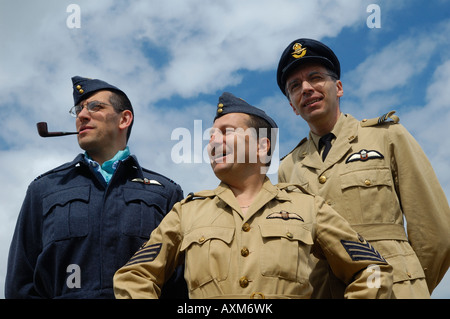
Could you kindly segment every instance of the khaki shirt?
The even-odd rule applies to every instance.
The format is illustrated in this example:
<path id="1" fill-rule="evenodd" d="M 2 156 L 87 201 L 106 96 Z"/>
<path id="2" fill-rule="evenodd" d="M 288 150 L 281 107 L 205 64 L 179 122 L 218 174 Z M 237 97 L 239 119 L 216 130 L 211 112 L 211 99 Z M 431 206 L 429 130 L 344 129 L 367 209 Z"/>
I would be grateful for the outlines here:
<path id="1" fill-rule="evenodd" d="M 289 154 L 282 160 L 279 170 L 279 182 L 298 183 L 309 191 L 322 197 L 383 255 L 394 268 L 394 283 L 425 278 L 430 292 L 435 288 L 446 272 L 450 263 L 450 211 L 446 197 L 428 160 L 418 144 L 402 125 L 394 123 L 399 119 L 393 114 L 394 122 L 384 122 L 395 112 L 391 112 L 386 116 L 377 119 L 358 121 L 351 116 L 342 114 L 332 132 L 337 136 L 324 163 L 319 155 L 314 138 L 310 133 L 310 139 L 305 139 Z M 405 216 L 407 223 L 407 236 L 404 230 L 403 220 Z M 402 297 L 413 297 L 406 292 Z"/>
<path id="2" fill-rule="evenodd" d="M 305 193 L 300 187 L 290 190 L 287 184 L 274 186 L 267 177 L 262 189 L 244 216 L 234 195 L 228 186 L 222 183 L 215 190 L 199 192 L 177 204 L 150 236 L 150 240 L 125 266 L 117 271 L 114 277 L 114 287 L 116 298 L 155 298 L 159 296 L 162 286 L 178 264 L 185 263 L 185 276 L 191 298 L 308 298 L 312 290 L 309 280 L 312 264 L 312 253 L 321 258 L 326 258 L 337 277 L 348 284 L 345 296 L 349 298 L 388 298 L 391 292 L 392 280 L 392 268 L 364 239 L 351 229 L 348 223 L 319 197 Z M 373 268 L 366 269 L 370 265 L 375 265 L 378 281 L 374 280 Z"/>

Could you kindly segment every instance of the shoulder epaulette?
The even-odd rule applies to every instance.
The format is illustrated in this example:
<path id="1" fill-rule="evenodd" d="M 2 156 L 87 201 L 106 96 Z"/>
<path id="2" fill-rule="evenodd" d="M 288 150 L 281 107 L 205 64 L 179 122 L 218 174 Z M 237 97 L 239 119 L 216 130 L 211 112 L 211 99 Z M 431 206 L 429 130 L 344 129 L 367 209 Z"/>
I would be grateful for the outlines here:
<path id="1" fill-rule="evenodd" d="M 288 191 L 295 191 L 299 190 L 303 193 L 310 195 L 313 195 L 303 187 L 298 184 L 292 183 L 278 183 L 276 186 L 280 189 Z"/>
<path id="2" fill-rule="evenodd" d="M 190 192 L 186 197 L 186 198 L 182 200 L 182 203 L 186 203 L 194 200 L 205 199 L 207 198 L 215 195 L 213 191 L 211 191 L 205 190 L 207 191 L 202 191 L 194 193 L 195 192 Z"/>
<path id="3" fill-rule="evenodd" d="M 64 170 L 69 169 L 77 165 L 79 163 L 70 162 L 72 163 L 66 163 L 60 166 L 46 172 L 40 175 L 33 180 L 36 181 L 48 175 L 59 172 Z"/>
<path id="4" fill-rule="evenodd" d="M 361 122 L 361 126 L 364 127 L 375 126 L 380 124 L 390 122 L 388 123 L 392 123 L 397 124 L 400 120 L 398 116 L 393 114 L 397 111 L 391 111 L 377 118 L 369 119 L 363 119 Z"/>
<path id="5" fill-rule="evenodd" d="M 302 139 L 291 151 L 280 159 L 280 161 L 281 161 L 289 155 L 296 149 L 307 141 L 307 137 L 306 137 Z"/>
<path id="6" fill-rule="evenodd" d="M 175 181 L 162 174 L 151 170 L 143 167 L 141 167 L 142 171 L 149 174 L 155 175 L 167 181 L 172 184 L 177 185 L 178 185 Z"/>

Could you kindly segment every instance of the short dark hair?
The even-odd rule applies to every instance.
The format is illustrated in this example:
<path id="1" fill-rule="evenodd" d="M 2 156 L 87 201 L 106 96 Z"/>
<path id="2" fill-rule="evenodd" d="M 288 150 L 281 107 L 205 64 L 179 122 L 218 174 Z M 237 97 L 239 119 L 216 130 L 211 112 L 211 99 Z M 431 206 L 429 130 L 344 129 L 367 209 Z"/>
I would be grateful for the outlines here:
<path id="1" fill-rule="evenodd" d="M 250 118 L 247 123 L 248 127 L 250 128 L 254 128 L 256 132 L 256 138 L 258 139 L 262 137 L 267 137 L 270 142 L 270 147 L 267 153 L 268 156 L 271 156 L 271 150 L 275 147 L 276 141 L 275 143 L 274 141 L 272 145 L 272 140 L 276 140 L 276 135 L 277 129 L 275 129 L 272 133 L 272 126 L 264 119 L 258 116 L 250 114 L 248 114 Z M 261 137 L 261 133 L 265 131 L 267 133 L 262 136 Z M 266 164 L 266 166 L 270 166 L 271 160 Z M 275 132 L 275 137 L 271 134 Z M 260 130 L 262 129 L 267 129 L 265 130 Z"/>
<path id="2" fill-rule="evenodd" d="M 111 91 L 112 94 L 110 95 L 109 100 L 111 104 L 117 113 L 118 113 L 125 110 L 129 110 L 132 112 L 133 116 L 132 122 L 128 128 L 127 135 L 127 142 L 128 142 L 131 132 L 132 127 L 134 122 L 134 113 L 131 102 L 130 101 L 127 96 L 123 93 L 118 91 Z"/>

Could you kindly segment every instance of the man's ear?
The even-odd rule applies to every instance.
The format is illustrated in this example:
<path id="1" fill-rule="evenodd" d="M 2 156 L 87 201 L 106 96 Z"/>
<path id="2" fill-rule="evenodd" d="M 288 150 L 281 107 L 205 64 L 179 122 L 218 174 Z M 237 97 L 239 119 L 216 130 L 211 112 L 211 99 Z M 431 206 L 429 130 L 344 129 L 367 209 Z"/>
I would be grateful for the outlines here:
<path id="1" fill-rule="evenodd" d="M 344 93 L 343 86 L 342 82 L 339 80 L 336 81 L 337 93 L 337 97 L 342 97 Z"/>
<path id="2" fill-rule="evenodd" d="M 122 110 L 119 126 L 120 129 L 125 129 L 130 126 L 133 120 L 133 115 L 131 111 L 129 110 L 124 110 L 123 112 Z"/>
<path id="3" fill-rule="evenodd" d="M 271 148 L 270 141 L 267 137 L 263 137 L 258 139 L 258 156 L 261 158 L 269 155 L 267 155 L 270 151 L 270 146 Z"/>

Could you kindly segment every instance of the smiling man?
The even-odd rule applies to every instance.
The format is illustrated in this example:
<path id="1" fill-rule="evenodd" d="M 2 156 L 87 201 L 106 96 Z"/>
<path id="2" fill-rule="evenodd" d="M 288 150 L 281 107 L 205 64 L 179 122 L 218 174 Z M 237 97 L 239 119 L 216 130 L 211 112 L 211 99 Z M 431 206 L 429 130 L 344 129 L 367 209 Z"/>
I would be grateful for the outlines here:
<path id="1" fill-rule="evenodd" d="M 308 194 L 302 189 L 293 185 L 273 185 L 264 173 L 273 147 L 277 125 L 266 113 L 229 93 L 225 93 L 220 97 L 208 147 L 212 169 L 221 182 L 216 189 L 193 193 L 176 205 L 152 233 L 148 242 L 114 275 L 114 290 L 117 298 L 158 298 L 163 287 L 177 265 L 185 264 L 185 276 L 191 298 L 308 298 L 312 290 L 309 280 L 313 254 L 327 261 L 340 279 L 347 284 L 345 296 L 349 298 L 386 298 L 390 296 L 392 283 L 391 267 L 378 252 L 353 230 L 345 220 L 324 203 L 321 198 Z M 376 272 L 377 284 L 371 285 L 372 270 Z"/>
<path id="2" fill-rule="evenodd" d="M 340 63 L 333 51 L 321 42 L 311 39 L 298 39 L 288 45 L 281 56 L 277 72 L 277 79 L 280 89 L 287 97 L 294 112 L 305 120 L 310 129 L 309 138 L 305 138 L 282 160 L 279 170 L 279 182 L 298 183 L 313 193 L 321 196 L 379 251 L 394 268 L 393 298 L 428 298 L 448 269 L 450 262 L 450 211 L 446 197 L 428 160 L 419 145 L 403 126 L 398 123 L 399 119 L 393 111 L 375 119 L 358 121 L 350 115 L 340 111 L 340 99 L 343 95 L 343 85 L 340 79 Z M 334 276 L 328 265 L 319 261 L 311 278 L 314 286 L 313 297 L 342 298 L 345 284 Z M 407 222 L 407 233 L 403 223 L 404 217 Z"/>
<path id="3" fill-rule="evenodd" d="M 182 190 L 177 184 L 161 175 L 141 167 L 136 157 L 130 154 L 127 144 L 134 118 L 134 113 L 131 103 L 123 91 L 103 81 L 76 76 L 72 78 L 74 104 L 69 113 L 75 117 L 79 146 L 86 152 L 78 155 L 75 159 L 36 178 L 30 185 L 21 209 L 10 250 L 5 292 L 6 298 L 113 298 L 113 276 L 115 271 L 126 263 L 133 254 L 146 240 L 150 234 L 176 202 L 182 199 Z M 175 276 L 167 286 L 166 297 L 185 297 L 185 283 L 182 277 Z"/>

